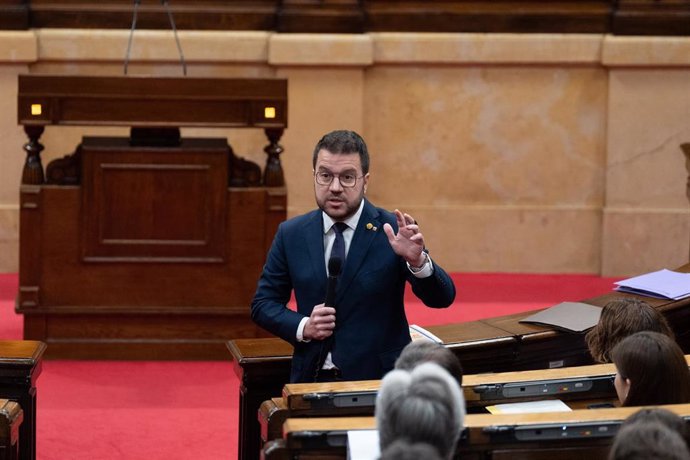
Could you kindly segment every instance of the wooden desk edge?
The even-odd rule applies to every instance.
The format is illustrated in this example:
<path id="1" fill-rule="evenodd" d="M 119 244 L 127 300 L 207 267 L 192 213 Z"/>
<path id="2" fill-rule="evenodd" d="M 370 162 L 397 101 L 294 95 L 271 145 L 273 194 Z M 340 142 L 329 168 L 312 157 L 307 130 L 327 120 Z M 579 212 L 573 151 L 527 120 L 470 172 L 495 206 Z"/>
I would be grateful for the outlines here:
<path id="1" fill-rule="evenodd" d="M 13 367 L 17 366 L 34 367 L 40 362 L 48 346 L 44 342 L 31 340 L 22 340 L 20 341 L 0 341 L 0 367 Z M 30 353 L 21 353 L 20 357 L 16 351 L 18 346 L 25 349 L 21 351 L 30 351 Z"/>
<path id="2" fill-rule="evenodd" d="M 622 421 L 632 414 L 644 408 L 653 407 L 662 407 L 681 416 L 690 416 L 690 404 L 676 404 L 674 405 L 627 407 L 606 408 L 593 410 L 589 409 L 580 409 L 564 412 L 513 414 L 467 414 L 465 420 L 465 427 L 472 429 L 478 429 L 492 426 L 550 424 L 572 424 L 586 422 Z M 376 429 L 375 417 L 329 417 L 327 418 L 288 418 L 283 425 L 284 438 L 288 438 L 291 433 L 304 432 L 320 432 Z"/>

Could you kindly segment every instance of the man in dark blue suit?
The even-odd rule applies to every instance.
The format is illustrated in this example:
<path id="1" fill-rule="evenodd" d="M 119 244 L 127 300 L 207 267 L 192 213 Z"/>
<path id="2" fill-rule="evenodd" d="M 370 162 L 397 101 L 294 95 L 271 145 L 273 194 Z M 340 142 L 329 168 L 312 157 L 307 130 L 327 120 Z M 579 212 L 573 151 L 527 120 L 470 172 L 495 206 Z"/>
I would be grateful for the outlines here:
<path id="1" fill-rule="evenodd" d="M 255 323 L 294 345 L 291 382 L 377 379 L 393 368 L 395 360 L 410 339 L 403 299 L 406 281 L 410 282 L 414 293 L 430 308 L 444 308 L 453 304 L 456 288 L 447 273 L 431 260 L 425 248 L 423 235 L 412 217 L 397 210 L 393 213 L 374 207 L 365 197 L 369 179 L 369 156 L 365 142 L 357 133 L 350 131 L 334 131 L 325 135 L 316 145 L 313 155 L 315 196 L 319 209 L 291 219 L 280 225 L 267 258 L 251 307 L 252 317 Z M 324 305 L 328 281 L 328 267 L 335 271 L 342 267 L 337 280 L 333 305 Z M 345 259 L 341 264 L 328 264 L 333 252 L 342 254 L 343 242 Z M 294 289 L 297 311 L 286 308 Z"/>

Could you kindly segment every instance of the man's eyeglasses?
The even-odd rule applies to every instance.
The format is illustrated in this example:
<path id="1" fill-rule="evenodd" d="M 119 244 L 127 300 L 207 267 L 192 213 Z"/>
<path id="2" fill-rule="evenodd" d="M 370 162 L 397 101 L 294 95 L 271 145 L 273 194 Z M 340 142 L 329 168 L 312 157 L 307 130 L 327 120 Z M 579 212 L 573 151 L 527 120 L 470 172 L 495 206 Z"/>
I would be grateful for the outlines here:
<path id="1" fill-rule="evenodd" d="M 317 184 L 323 186 L 327 186 L 331 184 L 336 177 L 337 177 L 341 186 L 345 188 L 350 188 L 355 186 L 358 181 L 356 180 L 365 176 L 357 176 L 355 172 L 350 173 L 346 173 L 338 175 L 325 171 L 320 171 L 315 173 L 315 179 Z"/>

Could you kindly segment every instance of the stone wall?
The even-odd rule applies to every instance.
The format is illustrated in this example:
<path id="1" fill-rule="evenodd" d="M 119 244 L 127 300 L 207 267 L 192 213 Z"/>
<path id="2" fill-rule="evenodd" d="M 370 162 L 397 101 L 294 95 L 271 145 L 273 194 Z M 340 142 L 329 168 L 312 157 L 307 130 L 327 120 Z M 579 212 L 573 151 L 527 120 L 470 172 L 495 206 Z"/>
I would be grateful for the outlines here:
<path id="1" fill-rule="evenodd" d="M 345 35 L 278 34 L 269 32 L 182 31 L 180 37 L 190 76 L 219 77 L 280 77 L 289 79 L 289 126 L 282 140 L 290 216 L 314 208 L 311 152 L 317 139 L 328 130 L 346 128 L 358 131 L 367 139 L 372 157 L 369 198 L 379 206 L 404 210 L 418 219 L 433 257 L 450 271 L 558 273 L 584 273 L 624 276 L 687 263 L 690 246 L 690 217 L 686 187 L 688 173 L 680 144 L 690 141 L 690 37 L 623 37 L 593 34 L 482 34 L 380 33 Z M 128 32 L 123 30 L 39 29 L 0 33 L 0 130 L 3 139 L 0 161 L 0 272 L 17 272 L 18 194 L 25 136 L 16 123 L 16 76 L 21 73 L 122 75 Z M 136 31 L 129 74 L 182 75 L 174 40 L 168 31 Z M 44 163 L 72 152 L 83 134 L 126 135 L 126 130 L 114 128 L 47 128 L 42 138 Z M 216 130 L 182 129 L 185 136 L 227 136 L 237 154 L 264 166 L 266 137 L 258 130 Z"/>

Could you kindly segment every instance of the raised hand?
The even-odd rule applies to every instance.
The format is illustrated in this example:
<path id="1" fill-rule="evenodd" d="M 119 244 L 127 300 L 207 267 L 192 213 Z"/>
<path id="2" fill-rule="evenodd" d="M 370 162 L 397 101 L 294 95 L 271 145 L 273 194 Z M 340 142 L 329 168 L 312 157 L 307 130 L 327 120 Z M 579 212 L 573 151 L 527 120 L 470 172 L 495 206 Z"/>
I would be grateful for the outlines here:
<path id="1" fill-rule="evenodd" d="M 424 238 L 416 222 L 411 216 L 396 209 L 395 212 L 398 228 L 398 232 L 396 235 L 391 225 L 385 223 L 383 228 L 394 252 L 405 259 L 411 266 L 416 267 L 423 265 L 426 259 L 422 254 L 424 247 Z"/>

